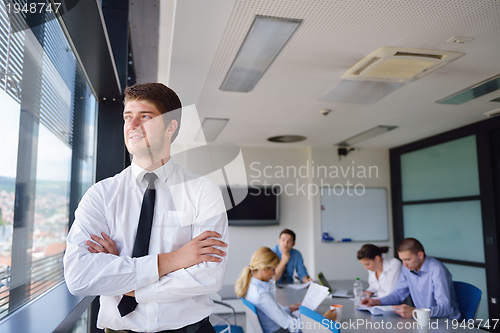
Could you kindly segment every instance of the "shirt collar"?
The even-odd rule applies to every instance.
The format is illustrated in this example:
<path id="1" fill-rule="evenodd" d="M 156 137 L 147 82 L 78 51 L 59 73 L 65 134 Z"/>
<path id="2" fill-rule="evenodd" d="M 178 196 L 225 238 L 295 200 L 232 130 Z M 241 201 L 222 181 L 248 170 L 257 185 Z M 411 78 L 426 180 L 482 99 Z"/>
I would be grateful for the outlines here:
<path id="1" fill-rule="evenodd" d="M 383 268 L 382 272 L 386 272 L 390 270 L 390 268 L 389 259 L 383 259 Z"/>
<path id="2" fill-rule="evenodd" d="M 262 281 L 254 277 L 252 277 L 250 282 L 251 284 L 264 289 L 267 291 L 271 290 L 270 289 L 270 283 L 268 282 Z"/>
<path id="3" fill-rule="evenodd" d="M 427 255 L 424 260 L 424 263 L 423 263 L 421 268 L 419 272 L 418 271 L 419 275 L 421 272 L 428 272 L 430 267 L 429 268 L 430 264 L 430 260 L 429 262 Z"/>
<path id="4" fill-rule="evenodd" d="M 155 173 L 159 181 L 163 183 L 165 182 L 174 169 L 175 165 L 171 158 L 165 164 L 154 170 L 151 172 Z M 144 181 L 144 175 L 150 171 L 144 169 L 132 161 L 131 166 L 134 177 L 137 181 L 139 185 Z"/>

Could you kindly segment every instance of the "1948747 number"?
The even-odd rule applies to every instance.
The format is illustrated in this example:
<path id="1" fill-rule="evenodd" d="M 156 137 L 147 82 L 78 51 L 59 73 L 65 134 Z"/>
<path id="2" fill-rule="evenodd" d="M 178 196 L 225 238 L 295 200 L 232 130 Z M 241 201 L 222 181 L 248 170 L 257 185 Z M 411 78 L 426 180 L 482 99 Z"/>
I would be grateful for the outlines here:
<path id="1" fill-rule="evenodd" d="M 37 13 L 48 12 L 46 13 L 52 12 L 57 13 L 62 3 L 56 3 L 56 2 L 52 5 L 51 3 L 45 4 L 47 3 L 33 3 L 27 4 L 27 3 L 22 6 L 18 3 L 11 4 L 11 3 L 6 4 L 6 8 L 8 13 L 12 12 L 17 14 L 21 12 L 34 14 Z"/>
<path id="2" fill-rule="evenodd" d="M 447 330 L 450 326 L 453 329 L 462 328 L 466 329 L 464 328 L 472 329 L 481 326 L 483 323 L 483 319 L 479 319 L 475 321 L 475 320 L 471 319 L 467 321 L 459 321 L 456 319 L 449 321 L 449 319 L 445 320 Z M 490 319 L 487 319 L 482 327 L 489 329 L 495 330 L 496 327 L 499 321 L 499 319 L 491 319 L 491 325 L 490 323 Z M 474 323 L 478 323 L 477 327 Z"/>

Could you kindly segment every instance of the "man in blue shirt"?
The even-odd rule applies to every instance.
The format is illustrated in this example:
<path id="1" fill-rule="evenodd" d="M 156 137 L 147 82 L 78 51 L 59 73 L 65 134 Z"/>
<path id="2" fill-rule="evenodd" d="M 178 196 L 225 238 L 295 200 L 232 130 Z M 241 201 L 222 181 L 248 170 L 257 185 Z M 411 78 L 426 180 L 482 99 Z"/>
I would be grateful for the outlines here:
<path id="1" fill-rule="evenodd" d="M 460 313 L 451 275 L 445 266 L 435 258 L 426 256 L 422 244 L 417 240 L 413 238 L 405 238 L 398 248 L 398 254 L 403 263 L 403 267 L 397 284 L 392 293 L 385 297 L 378 299 L 372 299 L 366 298 L 361 302 L 368 306 L 402 304 L 393 306 L 397 314 L 404 318 L 412 318 L 412 313 L 415 308 L 402 303 L 405 298 L 410 294 L 414 303 L 417 308 L 429 308 L 431 311 L 431 317 L 441 317 L 453 319 L 460 319 Z"/>
<path id="2" fill-rule="evenodd" d="M 301 253 L 293 248 L 295 244 L 296 236 L 292 230 L 288 229 L 284 229 L 280 234 L 278 244 L 271 250 L 279 256 L 280 260 L 280 264 L 276 267 L 275 278 L 277 283 L 293 283 L 293 274 L 296 269 L 300 280 L 302 283 L 306 283 L 311 280 L 304 265 Z"/>

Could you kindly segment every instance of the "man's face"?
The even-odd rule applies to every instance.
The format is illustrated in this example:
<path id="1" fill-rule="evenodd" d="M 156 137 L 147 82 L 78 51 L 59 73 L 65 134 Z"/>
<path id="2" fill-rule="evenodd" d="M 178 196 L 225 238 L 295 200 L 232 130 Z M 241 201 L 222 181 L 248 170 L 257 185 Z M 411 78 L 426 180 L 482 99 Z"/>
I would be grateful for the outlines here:
<path id="1" fill-rule="evenodd" d="M 151 164 L 166 156 L 162 156 L 165 146 L 169 144 L 167 129 L 164 124 L 161 114 L 154 105 L 146 101 L 140 101 L 134 100 L 126 103 L 123 114 L 124 122 L 124 137 L 125 143 L 129 152 L 134 155 L 134 159 L 138 159 L 146 161 Z"/>
<path id="2" fill-rule="evenodd" d="M 419 270 L 420 270 L 421 267 L 424 261 L 424 253 L 420 251 L 416 254 L 415 254 L 410 251 L 405 251 L 401 252 L 398 252 L 399 257 L 402 261 L 403 266 L 407 268 L 412 271 Z"/>
<path id="3" fill-rule="evenodd" d="M 289 252 L 295 244 L 291 235 L 283 233 L 280 237 L 278 241 L 281 252 Z"/>

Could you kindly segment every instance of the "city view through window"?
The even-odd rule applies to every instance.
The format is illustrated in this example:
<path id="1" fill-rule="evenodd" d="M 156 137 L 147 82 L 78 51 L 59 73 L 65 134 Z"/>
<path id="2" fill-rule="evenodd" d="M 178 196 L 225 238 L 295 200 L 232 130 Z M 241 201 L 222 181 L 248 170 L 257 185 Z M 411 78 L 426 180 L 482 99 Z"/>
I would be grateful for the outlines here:
<path id="1" fill-rule="evenodd" d="M 57 20 L 53 17 L 41 17 L 41 24 L 32 29 L 20 29 L 15 25 L 23 19 L 7 14 L 4 3 L 0 2 L 0 111 L 3 122 L 0 138 L 0 319 L 63 281 L 62 257 L 65 249 L 65 242 L 73 212 L 81 197 L 94 181 L 96 100 Z"/>

